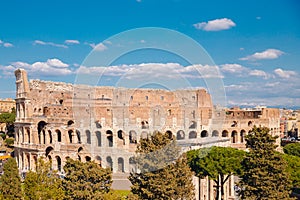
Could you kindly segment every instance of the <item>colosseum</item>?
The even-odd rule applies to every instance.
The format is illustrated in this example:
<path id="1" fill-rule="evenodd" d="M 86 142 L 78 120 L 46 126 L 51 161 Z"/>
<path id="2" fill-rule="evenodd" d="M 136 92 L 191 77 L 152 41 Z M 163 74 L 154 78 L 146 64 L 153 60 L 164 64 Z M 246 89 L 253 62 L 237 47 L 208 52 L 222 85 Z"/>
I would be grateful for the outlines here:
<path id="1" fill-rule="evenodd" d="M 65 83 L 36 80 L 28 80 L 26 71 L 19 69 L 15 71 L 16 81 L 16 108 L 17 114 L 15 126 L 16 137 L 15 142 L 15 156 L 21 173 L 25 173 L 29 170 L 34 170 L 38 157 L 42 156 L 52 161 L 52 168 L 63 174 L 63 166 L 67 158 L 79 159 L 84 162 L 93 160 L 103 167 L 109 167 L 113 170 L 114 188 L 129 188 L 127 177 L 129 172 L 134 172 L 136 169 L 132 159 L 139 139 L 147 136 L 157 130 L 173 134 L 176 138 L 183 151 L 204 147 L 217 146 L 229 146 L 244 149 L 245 145 L 244 137 L 254 125 L 269 127 L 273 135 L 279 135 L 280 125 L 278 109 L 264 108 L 247 110 L 238 108 L 228 109 L 216 109 L 212 102 L 210 94 L 204 89 L 192 89 L 168 91 L 161 89 L 134 89 L 96 86 L 74 85 Z M 209 200 L 213 198 L 215 190 L 213 181 L 207 178 L 195 181 L 196 187 L 197 199 Z M 234 199 L 234 177 L 231 177 L 228 182 L 226 192 L 226 199 Z"/>

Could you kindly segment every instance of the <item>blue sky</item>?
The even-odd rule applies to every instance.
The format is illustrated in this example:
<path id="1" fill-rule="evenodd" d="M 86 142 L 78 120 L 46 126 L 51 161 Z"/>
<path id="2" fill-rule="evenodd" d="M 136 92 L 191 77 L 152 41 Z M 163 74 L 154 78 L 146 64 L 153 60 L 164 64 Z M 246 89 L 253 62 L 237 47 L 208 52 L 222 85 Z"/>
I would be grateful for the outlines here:
<path id="1" fill-rule="evenodd" d="M 243 106 L 249 106 L 262 105 L 288 107 L 300 106 L 300 3 L 296 0 L 285 0 L 261 1 L 255 0 L 231 1 L 169 0 L 150 0 L 64 1 L 31 1 L 1 0 L 0 26 L 0 98 L 15 97 L 15 80 L 12 72 L 17 68 L 21 67 L 27 70 L 30 78 L 75 83 L 79 67 L 85 67 L 85 74 L 91 75 L 102 72 L 101 68 L 106 67 L 106 73 L 100 85 L 116 85 L 116 81 L 120 81 L 120 77 L 127 78 L 132 75 L 138 75 L 137 68 L 148 70 L 147 77 L 152 77 L 155 81 L 157 73 L 164 73 L 171 70 L 182 73 L 192 86 L 204 86 L 203 75 L 196 76 L 197 72 L 206 73 L 208 67 L 203 63 L 189 63 L 183 58 L 170 52 L 154 49 L 147 49 L 131 52 L 118 58 L 108 66 L 86 66 L 87 60 L 91 51 L 97 51 L 98 55 L 108 53 L 111 49 L 120 47 L 121 43 L 112 42 L 108 39 L 124 31 L 145 27 L 159 27 L 177 31 L 198 42 L 215 62 L 211 67 L 220 71 L 219 78 L 223 81 L 228 106 L 238 105 Z M 162 40 L 158 34 L 146 40 L 147 36 L 142 33 L 137 36 L 139 42 L 145 44 Z M 173 41 L 166 36 L 163 40 L 168 47 Z M 134 45 L 132 41 L 127 40 L 126 46 Z"/>

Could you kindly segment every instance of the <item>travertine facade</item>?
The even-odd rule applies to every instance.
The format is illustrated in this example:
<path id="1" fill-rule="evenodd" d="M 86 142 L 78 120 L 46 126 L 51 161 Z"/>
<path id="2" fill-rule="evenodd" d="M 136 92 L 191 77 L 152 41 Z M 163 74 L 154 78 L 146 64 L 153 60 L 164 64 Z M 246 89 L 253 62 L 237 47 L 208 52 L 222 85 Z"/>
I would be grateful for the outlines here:
<path id="1" fill-rule="evenodd" d="M 28 82 L 26 73 L 23 69 L 15 71 L 17 88 L 16 101 L 17 116 L 15 125 L 16 129 L 15 153 L 19 168 L 23 172 L 35 169 L 35 164 L 39 156 L 46 157 L 54 163 L 52 167 L 62 172 L 62 167 L 68 157 L 85 161 L 94 160 L 104 167 L 111 167 L 116 177 L 122 177 L 122 175 L 136 170 L 131 158 L 134 154 L 136 145 L 141 137 L 145 137 L 157 130 L 170 132 L 177 138 L 178 144 L 182 146 L 184 151 L 191 149 L 214 145 L 223 146 L 231 145 L 240 148 L 244 148 L 244 137 L 254 125 L 261 125 L 270 127 L 273 134 L 277 134 L 279 130 L 279 113 L 277 109 L 264 109 L 248 111 L 238 109 L 228 110 L 217 110 L 213 107 L 210 95 L 203 89 L 170 91 L 154 89 L 131 89 L 108 87 L 93 87 L 35 80 Z M 214 194 L 213 182 L 206 179 L 200 181 L 200 199 L 212 199 Z M 233 187 L 234 181 L 230 179 L 226 193 L 226 199 L 233 198 L 234 194 Z"/>

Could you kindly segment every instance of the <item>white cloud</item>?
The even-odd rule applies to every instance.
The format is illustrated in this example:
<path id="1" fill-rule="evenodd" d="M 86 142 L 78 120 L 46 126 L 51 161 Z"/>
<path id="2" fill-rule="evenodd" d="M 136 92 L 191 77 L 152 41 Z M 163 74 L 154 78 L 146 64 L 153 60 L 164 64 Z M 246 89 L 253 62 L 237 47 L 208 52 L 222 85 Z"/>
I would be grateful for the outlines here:
<path id="1" fill-rule="evenodd" d="M 5 47 L 13 47 L 13 45 L 14 44 L 10 43 L 7 42 L 2 45 Z"/>
<path id="2" fill-rule="evenodd" d="M 36 40 L 32 43 L 35 45 L 45 45 L 46 47 L 46 45 L 62 48 L 68 48 L 68 46 L 62 44 L 58 44 L 51 42 L 47 42 L 39 40 Z"/>
<path id="3" fill-rule="evenodd" d="M 84 43 L 87 44 L 91 47 L 94 49 L 92 50 L 99 51 L 103 51 L 107 49 L 107 46 L 106 46 L 102 43 L 97 44 L 93 43 Z"/>
<path id="4" fill-rule="evenodd" d="M 249 60 L 253 61 L 258 60 L 271 59 L 275 59 L 284 54 L 284 52 L 276 49 L 268 49 L 262 52 L 257 52 L 251 55 L 241 58 L 239 59 L 242 60 Z"/>
<path id="5" fill-rule="evenodd" d="M 3 66 L 1 69 L 5 75 L 13 75 L 14 71 L 19 68 L 22 68 L 26 70 L 30 76 L 40 77 L 38 76 L 53 76 L 68 75 L 73 73 L 71 69 L 68 68 L 69 65 L 64 63 L 58 59 L 54 58 L 55 59 L 49 59 L 45 62 L 35 62 L 31 64 L 24 62 L 14 62 L 7 66 Z"/>
<path id="6" fill-rule="evenodd" d="M 81 43 L 77 40 L 65 40 L 65 42 L 63 43 L 68 44 L 79 44 Z"/>
<path id="7" fill-rule="evenodd" d="M 267 78 L 268 76 L 266 72 L 262 70 L 258 70 L 254 69 L 256 70 L 251 70 L 249 73 L 250 76 L 255 76 Z"/>
<path id="8" fill-rule="evenodd" d="M 193 25 L 196 29 L 198 29 L 206 31 L 217 31 L 226 30 L 231 28 L 237 25 L 230 19 L 226 18 L 221 18 L 223 19 L 217 19 L 206 22 L 203 22 L 197 23 Z"/>
<path id="9" fill-rule="evenodd" d="M 15 46 L 11 43 L 2 41 L 1 39 L 0 41 L 0 46 L 2 46 L 8 48 L 8 47 L 12 47 Z"/>
<path id="10" fill-rule="evenodd" d="M 278 68 L 274 70 L 274 73 L 281 78 L 289 78 L 296 75 L 298 74 L 294 71 L 284 70 L 283 70 L 280 68 Z"/>
<path id="11" fill-rule="evenodd" d="M 239 64 L 225 64 L 221 65 L 221 71 L 229 73 L 237 73 L 239 74 L 244 72 L 247 71 L 247 68 Z"/>

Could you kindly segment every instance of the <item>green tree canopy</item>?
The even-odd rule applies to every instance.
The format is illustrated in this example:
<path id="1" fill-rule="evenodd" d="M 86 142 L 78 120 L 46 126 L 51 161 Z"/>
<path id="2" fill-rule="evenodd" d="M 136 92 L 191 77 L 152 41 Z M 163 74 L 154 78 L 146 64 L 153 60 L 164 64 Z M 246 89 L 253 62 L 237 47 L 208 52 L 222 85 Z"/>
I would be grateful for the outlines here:
<path id="1" fill-rule="evenodd" d="M 246 146 L 249 151 L 242 162 L 243 172 L 240 183 L 241 191 L 240 195 L 242 199 L 257 200 L 272 200 L 283 199 L 287 200 L 293 198 L 290 198 L 291 188 L 291 183 L 289 179 L 289 174 L 286 172 L 287 164 L 280 154 L 276 150 L 277 145 L 275 143 L 277 137 L 274 137 L 269 134 L 269 129 L 265 127 L 254 127 L 251 131 L 246 137 Z"/>
<path id="2" fill-rule="evenodd" d="M 15 121 L 15 117 L 16 117 L 15 113 L 3 113 L 1 114 L 0 115 L 0 123 L 7 123 L 5 124 L 10 125 L 14 123 Z"/>
<path id="3" fill-rule="evenodd" d="M 175 137 L 168 133 L 164 133 L 156 132 L 146 138 L 141 138 L 136 151 L 137 155 L 135 159 L 139 173 L 131 173 L 129 179 L 132 184 L 131 191 L 140 199 L 159 199 L 163 200 L 174 199 L 194 199 L 194 187 L 192 183 L 192 173 L 187 163 L 186 155 L 184 154 L 180 156 L 180 150 L 176 143 Z"/>
<path id="4" fill-rule="evenodd" d="M 286 169 L 290 176 L 290 178 L 292 182 L 292 186 L 295 188 L 300 188 L 300 157 L 286 154 L 282 154 L 282 155 L 284 159 L 287 163 L 288 165 Z"/>
<path id="5" fill-rule="evenodd" d="M 50 199 L 53 200 L 57 200 L 64 199 L 64 192 L 62 188 L 62 181 L 58 176 L 55 171 L 51 171 L 51 163 L 45 161 L 42 157 L 38 159 L 37 165 L 36 172 L 32 171 L 29 171 L 26 175 L 26 177 L 24 183 L 24 187 L 25 199 L 32 200 L 46 200 Z"/>
<path id="6" fill-rule="evenodd" d="M 3 199 L 11 200 L 15 200 L 22 199 L 22 193 L 21 182 L 18 170 L 17 164 L 14 158 L 9 158 L 5 164 L 4 165 L 4 174 L 1 176 L 0 181 L 0 187 L 1 195 Z"/>
<path id="7" fill-rule="evenodd" d="M 65 170 L 66 175 L 63 181 L 63 185 L 66 195 L 66 199 L 79 199 L 84 200 L 97 199 L 107 199 L 109 195 L 108 196 L 112 182 L 112 177 L 111 170 L 107 168 L 108 169 L 101 168 L 97 163 L 93 162 L 88 162 L 84 163 L 80 161 L 76 160 L 68 159 L 64 167 L 64 172 Z"/>
<path id="8" fill-rule="evenodd" d="M 217 188 L 217 192 L 216 199 L 218 199 L 221 192 L 221 199 L 224 199 L 224 185 L 231 175 L 237 175 L 241 173 L 241 164 L 240 164 L 243 159 L 245 153 L 244 151 L 229 147 L 213 147 L 211 148 L 205 148 L 194 150 L 192 150 L 187 153 L 189 165 L 198 177 L 203 178 L 207 176 L 213 180 L 216 184 Z"/>
<path id="9" fill-rule="evenodd" d="M 285 145 L 283 149 L 284 151 L 284 153 L 295 156 L 300 157 L 300 143 L 292 143 Z"/>

